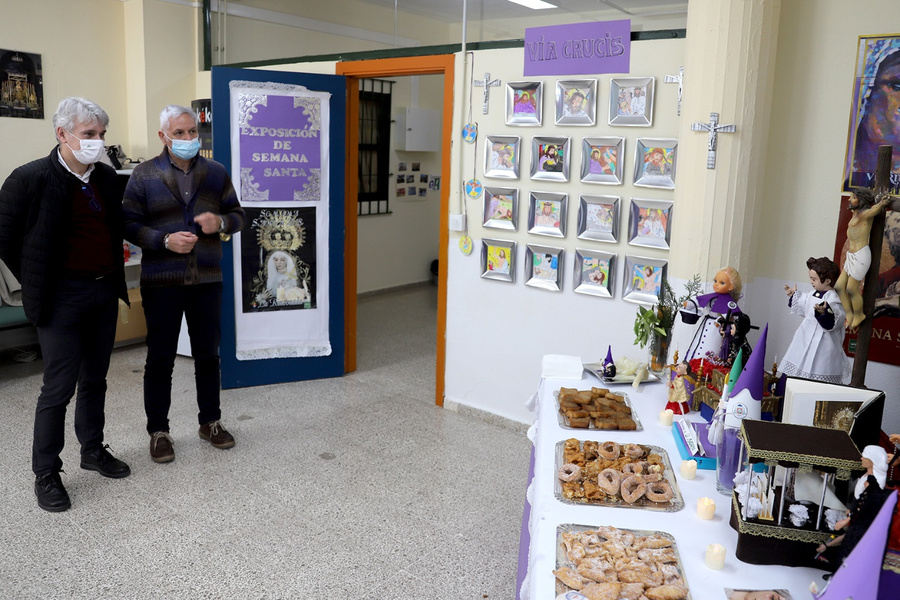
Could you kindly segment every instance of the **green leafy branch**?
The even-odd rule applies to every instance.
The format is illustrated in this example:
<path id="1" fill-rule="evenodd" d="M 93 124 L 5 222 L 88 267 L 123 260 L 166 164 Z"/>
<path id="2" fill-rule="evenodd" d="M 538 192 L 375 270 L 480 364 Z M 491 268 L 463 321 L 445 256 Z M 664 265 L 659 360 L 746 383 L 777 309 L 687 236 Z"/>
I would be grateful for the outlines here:
<path id="1" fill-rule="evenodd" d="M 635 340 L 634 344 L 642 348 L 648 344 L 652 334 L 667 336 L 672 330 L 677 312 L 685 301 L 694 296 L 700 291 L 700 274 L 696 274 L 684 285 L 684 294 L 680 297 L 676 297 L 674 292 L 667 280 L 663 280 L 659 295 L 659 302 L 652 308 L 638 307 L 634 325 Z"/>

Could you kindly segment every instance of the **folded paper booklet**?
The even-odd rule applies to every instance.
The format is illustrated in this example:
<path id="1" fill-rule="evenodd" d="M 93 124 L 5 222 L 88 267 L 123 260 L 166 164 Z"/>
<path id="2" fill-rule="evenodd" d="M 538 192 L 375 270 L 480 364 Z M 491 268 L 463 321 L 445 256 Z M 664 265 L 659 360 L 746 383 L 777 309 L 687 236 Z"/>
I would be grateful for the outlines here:
<path id="1" fill-rule="evenodd" d="M 571 379 L 580 380 L 583 372 L 583 365 L 580 357 L 563 355 L 544 355 L 542 359 L 542 378 Z"/>
<path id="2" fill-rule="evenodd" d="M 682 460 L 693 460 L 697 462 L 699 469 L 709 469 L 714 470 L 716 466 L 716 447 L 709 443 L 707 435 L 709 423 L 688 421 L 684 419 L 677 419 L 672 426 L 672 433 Z"/>

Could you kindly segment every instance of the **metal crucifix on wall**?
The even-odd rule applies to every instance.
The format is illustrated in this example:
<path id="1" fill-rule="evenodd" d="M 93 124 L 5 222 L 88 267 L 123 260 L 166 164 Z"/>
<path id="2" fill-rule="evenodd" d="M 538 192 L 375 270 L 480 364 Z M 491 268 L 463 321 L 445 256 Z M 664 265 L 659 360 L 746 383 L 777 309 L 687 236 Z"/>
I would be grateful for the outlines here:
<path id="1" fill-rule="evenodd" d="M 691 128 L 694 131 L 708 131 L 708 148 L 707 169 L 715 169 L 716 161 L 717 133 L 721 132 L 726 133 L 736 132 L 736 127 L 734 124 L 724 125 L 718 125 L 719 113 L 711 112 L 709 123 L 702 123 L 698 122 L 692 123 Z"/>
<path id="2" fill-rule="evenodd" d="M 683 92 L 684 72 L 684 68 L 683 66 L 679 68 L 679 75 L 665 75 L 664 80 L 665 83 L 678 83 L 677 98 L 677 115 L 680 116 L 681 114 Z"/>
<path id="3" fill-rule="evenodd" d="M 498 87 L 501 83 L 499 79 L 491 79 L 489 73 L 484 73 L 484 80 L 478 80 L 474 81 L 474 85 L 478 87 L 484 87 L 483 114 L 487 115 L 489 108 L 489 93 L 490 87 Z"/>

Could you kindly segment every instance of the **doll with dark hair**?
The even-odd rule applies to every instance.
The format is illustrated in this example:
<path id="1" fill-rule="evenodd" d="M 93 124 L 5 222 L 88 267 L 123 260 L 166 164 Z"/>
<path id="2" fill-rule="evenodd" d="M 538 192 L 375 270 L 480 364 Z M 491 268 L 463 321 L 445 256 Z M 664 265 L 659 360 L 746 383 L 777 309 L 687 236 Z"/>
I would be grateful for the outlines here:
<path id="1" fill-rule="evenodd" d="M 750 317 L 745 313 L 741 312 L 734 315 L 727 315 L 720 318 L 720 333 L 723 337 L 723 344 L 719 355 L 729 367 L 733 364 L 739 352 L 743 349 L 743 360 L 745 364 L 753 351 L 747 339 L 747 335 L 752 327 Z"/>
<path id="2" fill-rule="evenodd" d="M 826 257 L 808 259 L 809 278 L 813 289 L 812 293 L 798 292 L 796 287 L 784 286 L 791 312 L 803 316 L 803 321 L 795 334 L 781 364 L 781 369 L 785 374 L 832 383 L 842 383 L 847 362 L 842 346 L 845 314 L 841 301 L 833 286 L 840 272 L 836 264 Z"/>

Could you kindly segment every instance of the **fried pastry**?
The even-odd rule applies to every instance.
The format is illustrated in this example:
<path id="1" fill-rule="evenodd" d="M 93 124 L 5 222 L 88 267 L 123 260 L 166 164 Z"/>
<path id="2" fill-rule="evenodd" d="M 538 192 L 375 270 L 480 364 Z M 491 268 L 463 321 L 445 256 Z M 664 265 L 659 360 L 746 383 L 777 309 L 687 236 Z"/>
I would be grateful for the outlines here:
<path id="1" fill-rule="evenodd" d="M 688 589 L 682 586 L 674 585 L 661 585 L 661 586 L 649 588 L 644 591 L 645 596 L 650 600 L 682 600 L 687 597 Z"/>

